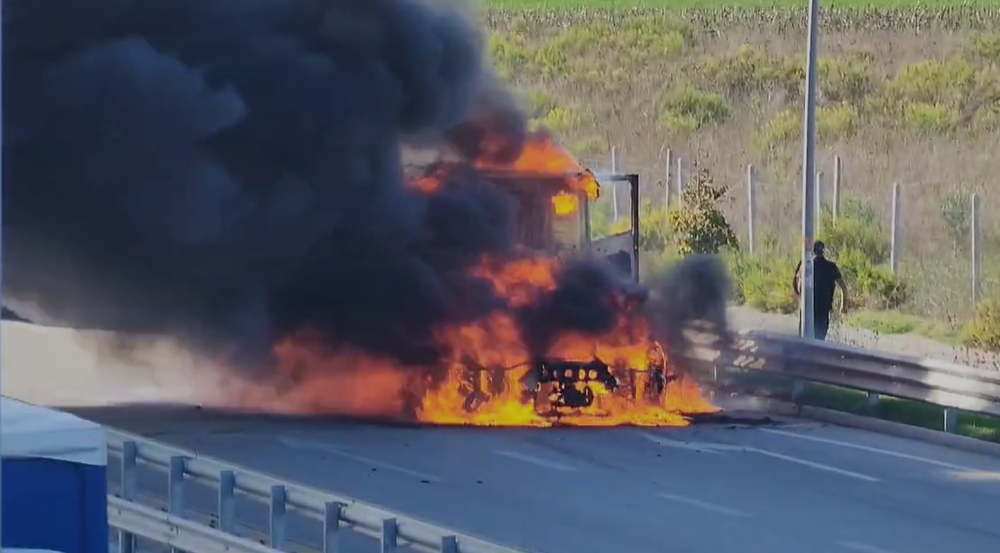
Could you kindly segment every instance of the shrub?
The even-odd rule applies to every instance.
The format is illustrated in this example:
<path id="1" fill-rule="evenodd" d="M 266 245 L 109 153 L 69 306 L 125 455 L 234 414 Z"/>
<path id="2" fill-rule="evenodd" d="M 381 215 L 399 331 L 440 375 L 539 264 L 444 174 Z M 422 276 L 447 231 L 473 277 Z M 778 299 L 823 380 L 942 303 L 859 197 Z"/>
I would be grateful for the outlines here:
<path id="1" fill-rule="evenodd" d="M 704 92 L 689 87 L 674 92 L 665 97 L 663 101 L 664 106 L 660 116 L 660 125 L 669 132 L 682 133 L 695 131 L 707 125 L 717 125 L 723 123 L 729 116 L 729 108 L 728 103 L 724 97 L 718 94 Z"/>
<path id="2" fill-rule="evenodd" d="M 757 310 L 787 314 L 796 312 L 798 308 L 798 299 L 792 287 L 792 279 L 796 263 L 792 257 L 752 256 L 740 253 L 733 253 L 728 256 L 729 266 L 735 285 L 734 295 L 737 302 Z"/>
<path id="3" fill-rule="evenodd" d="M 661 205 L 657 205 L 648 200 L 644 200 L 640 206 L 640 247 L 642 251 L 659 252 L 669 249 L 672 243 L 669 223 L 667 214 Z M 613 208 L 610 202 L 592 204 L 590 212 L 591 216 L 591 233 L 594 238 L 600 238 L 628 231 L 630 227 L 630 219 L 627 213 L 616 222 L 612 221 Z"/>
<path id="4" fill-rule="evenodd" d="M 894 309 L 906 302 L 908 290 L 904 283 L 887 268 L 874 265 L 858 250 L 848 250 L 838 255 L 836 259 L 849 290 L 851 301 L 849 306 L 853 309 L 859 308 L 876 309 Z"/>
<path id="5" fill-rule="evenodd" d="M 875 82 L 871 67 L 873 56 L 868 53 L 856 53 L 844 59 L 821 58 L 818 62 L 818 88 L 823 101 L 836 104 L 844 103 L 856 106 L 862 106 L 868 95 L 876 89 Z"/>
<path id="6" fill-rule="evenodd" d="M 966 189 L 949 193 L 944 197 L 941 207 L 941 215 L 952 244 L 954 252 L 957 254 L 965 250 L 970 238 L 971 222 L 970 194 Z"/>
<path id="7" fill-rule="evenodd" d="M 853 308 L 890 309 L 900 306 L 908 298 L 908 289 L 902 281 L 884 266 L 890 255 L 890 243 L 885 237 L 874 210 L 867 205 L 856 201 L 849 201 L 844 204 L 841 216 L 835 222 L 824 212 L 819 239 L 825 241 L 831 256 L 839 265 L 849 289 Z"/>
<path id="8" fill-rule="evenodd" d="M 857 254 L 864 263 L 870 265 L 878 265 L 888 262 L 891 244 L 884 233 L 876 213 L 870 206 L 855 200 L 845 200 L 840 215 L 836 221 L 832 220 L 831 214 L 824 212 L 822 218 L 819 239 L 824 241 L 833 254 L 838 256 Z"/>
<path id="9" fill-rule="evenodd" d="M 775 115 L 753 138 L 752 142 L 755 149 L 763 151 L 773 151 L 802 136 L 803 127 L 800 114 L 795 110 L 783 110 Z"/>
<path id="10" fill-rule="evenodd" d="M 998 70 L 994 63 L 980 67 L 960 55 L 948 60 L 929 60 L 905 66 L 883 88 L 882 109 L 889 114 L 902 114 L 905 123 L 923 132 L 942 133 L 967 128 L 970 121 L 980 127 L 994 124 L 1000 90 Z"/>
<path id="11" fill-rule="evenodd" d="M 707 86 L 734 99 L 746 100 L 757 94 L 780 95 L 782 101 L 790 101 L 800 96 L 805 73 L 801 63 L 787 59 L 770 56 L 748 45 L 743 45 L 734 55 L 718 59 L 713 59 L 702 62 L 697 68 Z"/>
<path id="12" fill-rule="evenodd" d="M 588 108 L 581 106 L 570 105 L 563 107 L 555 107 L 551 109 L 537 121 L 556 135 L 577 134 L 582 131 L 588 131 L 594 127 L 596 119 L 595 114 Z"/>
<path id="13" fill-rule="evenodd" d="M 816 134 L 818 143 L 830 143 L 853 137 L 856 133 L 860 124 L 861 115 L 856 107 L 848 104 L 820 107 L 816 112 Z M 759 150 L 775 150 L 788 144 L 801 141 L 803 134 L 803 125 L 801 109 L 787 109 L 780 112 L 760 130 L 754 138 L 754 146 Z"/>
<path id="14" fill-rule="evenodd" d="M 668 249 L 672 241 L 670 223 L 667 212 L 660 206 L 647 201 L 640 206 L 640 249 L 652 251 L 663 251 Z"/>
<path id="15" fill-rule="evenodd" d="M 501 75 L 506 78 L 511 78 L 526 66 L 530 61 L 531 54 L 527 49 L 522 38 L 515 36 L 507 36 L 494 33 L 490 37 L 489 47 L 493 63 Z"/>
<path id="16" fill-rule="evenodd" d="M 710 173 L 702 167 L 693 183 L 689 183 L 681 195 L 681 205 L 671 209 L 668 216 L 674 246 L 680 255 L 686 255 L 694 253 L 703 254 L 716 254 L 726 249 L 738 249 L 738 239 L 718 205 L 728 192 L 728 188 L 724 186 L 717 186 L 713 183 Z"/>
<path id="17" fill-rule="evenodd" d="M 1000 298 L 994 297 L 981 302 L 977 308 L 973 318 L 967 326 L 964 333 L 964 342 L 967 346 L 993 351 L 1000 351 Z"/>
<path id="18" fill-rule="evenodd" d="M 1000 63 L 1000 35 L 977 33 L 971 37 L 969 42 L 965 49 L 965 56 L 972 61 L 977 62 L 996 63 Z"/>

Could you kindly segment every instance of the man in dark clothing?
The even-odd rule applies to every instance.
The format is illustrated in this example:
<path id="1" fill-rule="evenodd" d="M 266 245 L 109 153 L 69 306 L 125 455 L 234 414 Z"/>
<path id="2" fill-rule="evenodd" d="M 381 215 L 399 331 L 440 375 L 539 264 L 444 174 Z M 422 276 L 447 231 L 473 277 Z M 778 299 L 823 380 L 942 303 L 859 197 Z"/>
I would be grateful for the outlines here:
<path id="1" fill-rule="evenodd" d="M 814 318 L 815 338 L 819 340 L 825 340 L 829 327 L 835 290 L 838 286 L 842 292 L 841 313 L 846 312 L 847 298 L 847 289 L 838 266 L 824 257 L 825 247 L 824 242 L 816 241 L 813 248 L 814 278 Z M 793 287 L 797 296 L 801 296 L 801 260 L 796 268 L 793 280 Z"/>

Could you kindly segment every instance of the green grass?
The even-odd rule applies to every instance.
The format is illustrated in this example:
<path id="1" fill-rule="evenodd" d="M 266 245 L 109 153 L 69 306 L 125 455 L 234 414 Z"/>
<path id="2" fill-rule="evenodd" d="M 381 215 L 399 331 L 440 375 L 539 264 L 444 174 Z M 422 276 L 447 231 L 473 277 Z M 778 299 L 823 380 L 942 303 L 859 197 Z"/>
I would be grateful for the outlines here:
<path id="1" fill-rule="evenodd" d="M 928 319 L 904 313 L 894 310 L 886 311 L 862 311 L 848 314 L 841 323 L 848 327 L 868 330 L 878 334 L 891 335 L 913 334 L 950 345 L 961 345 L 963 337 L 961 331 L 946 323 Z"/>
<path id="2" fill-rule="evenodd" d="M 809 384 L 799 401 L 803 404 L 856 414 L 871 415 L 886 420 L 937 430 L 943 430 L 944 411 L 942 407 L 914 401 L 885 397 L 881 398 L 874 411 L 868 409 L 866 393 L 833 386 Z M 972 414 L 958 414 L 955 433 L 961 435 L 994 442 L 1000 442 L 1000 419 Z"/>
<path id="3" fill-rule="evenodd" d="M 637 8 L 653 8 L 679 10 L 692 9 L 749 8 L 803 8 L 807 5 L 805 0 L 492 0 L 485 4 L 491 7 L 509 9 L 544 9 L 615 8 L 620 9 Z M 1000 0 L 975 0 L 960 2 L 945 0 L 844 0 L 833 2 L 821 0 L 821 7 L 854 8 L 866 8 L 871 7 L 888 8 L 956 6 L 1000 6 Z"/>

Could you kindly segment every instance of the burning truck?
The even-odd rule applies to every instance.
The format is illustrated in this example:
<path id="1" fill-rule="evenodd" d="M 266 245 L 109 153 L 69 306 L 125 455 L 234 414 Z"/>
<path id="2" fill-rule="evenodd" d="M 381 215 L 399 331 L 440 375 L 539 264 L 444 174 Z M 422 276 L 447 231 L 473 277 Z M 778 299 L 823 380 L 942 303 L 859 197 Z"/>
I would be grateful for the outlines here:
<path id="1" fill-rule="evenodd" d="M 499 184 L 517 203 L 512 230 L 525 258 L 489 276 L 506 292 L 517 287 L 544 288 L 561 264 L 597 263 L 621 279 L 614 298 L 619 321 L 606 336 L 570 336 L 561 344 L 512 359 L 506 356 L 482 356 L 482 349 L 462 352 L 448 384 L 458 393 L 431 394 L 422 416 L 430 420 L 444 413 L 441 422 L 450 422 L 494 410 L 493 401 L 510 414 L 514 400 L 523 408 L 522 419 L 533 419 L 527 408 L 543 420 L 591 425 L 628 423 L 658 425 L 682 415 L 715 410 L 700 398 L 693 383 L 679 374 L 680 363 L 669 363 L 664 345 L 653 338 L 649 311 L 676 318 L 659 331 L 678 355 L 688 344 L 684 333 L 692 322 L 707 323 L 721 340 L 729 339 L 724 310 L 725 295 L 724 270 L 717 259 L 697 256 L 682 262 L 664 281 L 660 291 L 675 297 L 658 297 L 650 303 L 650 289 L 639 285 L 639 175 L 631 174 L 598 176 L 578 163 L 544 128 L 531 134 L 516 159 L 505 165 L 473 162 L 488 180 Z M 600 180 L 627 183 L 630 193 L 629 230 L 595 240 L 591 238 L 590 206 L 601 194 Z M 463 165 L 460 161 L 435 161 L 426 165 L 416 164 L 409 175 L 415 185 L 432 194 L 441 176 Z M 442 395 L 450 398 L 450 408 L 435 411 L 433 399 Z M 522 290 L 519 302 L 530 304 L 530 294 Z M 685 286 L 690 294 L 687 298 L 677 297 Z M 456 416 L 458 399 L 464 414 Z M 699 287 L 709 293 L 698 294 L 692 288 Z M 674 306 L 687 305 L 685 314 Z M 703 302 L 692 309 L 691 302 Z"/>

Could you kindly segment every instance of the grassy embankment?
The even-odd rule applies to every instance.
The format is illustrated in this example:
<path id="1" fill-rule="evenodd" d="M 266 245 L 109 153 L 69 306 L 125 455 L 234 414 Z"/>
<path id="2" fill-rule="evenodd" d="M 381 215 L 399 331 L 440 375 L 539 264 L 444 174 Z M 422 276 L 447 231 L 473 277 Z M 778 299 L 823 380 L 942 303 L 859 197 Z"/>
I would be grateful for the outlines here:
<path id="1" fill-rule="evenodd" d="M 796 307 L 789 286 L 799 225 L 800 133 L 803 80 L 804 9 L 759 8 L 733 9 L 713 0 L 638 3 L 641 7 L 596 0 L 541 2 L 510 0 L 484 8 L 495 65 L 523 93 L 537 120 L 553 129 L 574 152 L 593 165 L 604 165 L 611 146 L 619 148 L 624 165 L 643 174 L 646 198 L 643 237 L 648 273 L 656 273 L 682 252 L 722 248 L 738 281 L 738 301 L 757 310 L 788 313 Z M 1000 17 L 1000 3 L 980 2 L 978 6 L 946 7 L 944 2 L 908 8 L 880 1 L 881 9 L 834 8 L 823 14 L 817 123 L 819 164 L 829 174 L 834 154 L 845 159 L 842 215 L 835 224 L 826 213 L 819 232 L 846 271 L 855 300 L 846 323 L 886 333 L 920 333 L 940 340 L 1000 351 L 1000 161 Z M 708 202 L 723 212 L 735 235 L 698 233 L 711 209 L 663 212 L 663 150 L 667 148 L 699 164 L 688 172 L 688 189 L 694 191 L 700 181 L 712 181 L 722 197 Z M 984 302 L 975 310 L 970 300 L 968 196 L 973 192 L 981 196 Z M 900 274 L 888 272 L 888 215 L 892 183 L 901 182 L 903 202 Z M 759 173 L 757 253 L 751 257 L 739 243 L 746 241 L 745 165 L 753 164 Z M 889 403 L 886 412 L 903 412 L 916 423 L 940 425 L 940 419 L 931 407 Z M 607 198 L 595 212 L 595 231 L 612 228 Z M 859 399 L 837 393 L 829 396 L 847 410 Z"/>
<path id="2" fill-rule="evenodd" d="M 742 194 L 746 163 L 758 169 L 758 256 L 739 255 L 742 300 L 752 308 L 788 313 L 795 305 L 786 282 L 799 224 L 798 199 L 803 18 L 801 12 L 778 10 L 540 10 L 495 8 L 485 10 L 496 64 L 525 95 L 539 120 L 554 129 L 583 159 L 604 165 L 609 147 L 617 146 L 627 167 L 644 173 L 647 190 L 651 243 L 665 241 L 667 247 L 649 253 L 669 255 L 670 234 L 661 210 L 662 152 L 666 146 L 710 171 L 715 182 L 731 186 L 722 206 L 738 237 L 745 241 L 745 199 Z M 1000 207 L 1000 159 L 993 155 L 1000 145 L 1000 37 L 986 29 L 1000 28 L 998 11 L 987 8 L 919 8 L 911 10 L 832 10 L 824 18 L 818 122 L 821 165 L 828 173 L 834 153 L 844 158 L 844 216 L 838 225 L 825 225 L 824 237 L 842 247 L 835 253 L 854 270 L 860 301 L 850 322 L 884 332 L 920 332 L 947 341 L 967 340 L 982 347 L 1000 347 L 1000 336 L 966 325 L 973 317 L 968 272 L 968 194 L 980 193 L 983 209 L 983 293 L 990 298 L 1000 277 L 1000 234 L 996 214 Z M 896 279 L 887 272 L 889 194 L 893 182 L 903 183 L 901 272 Z"/>

